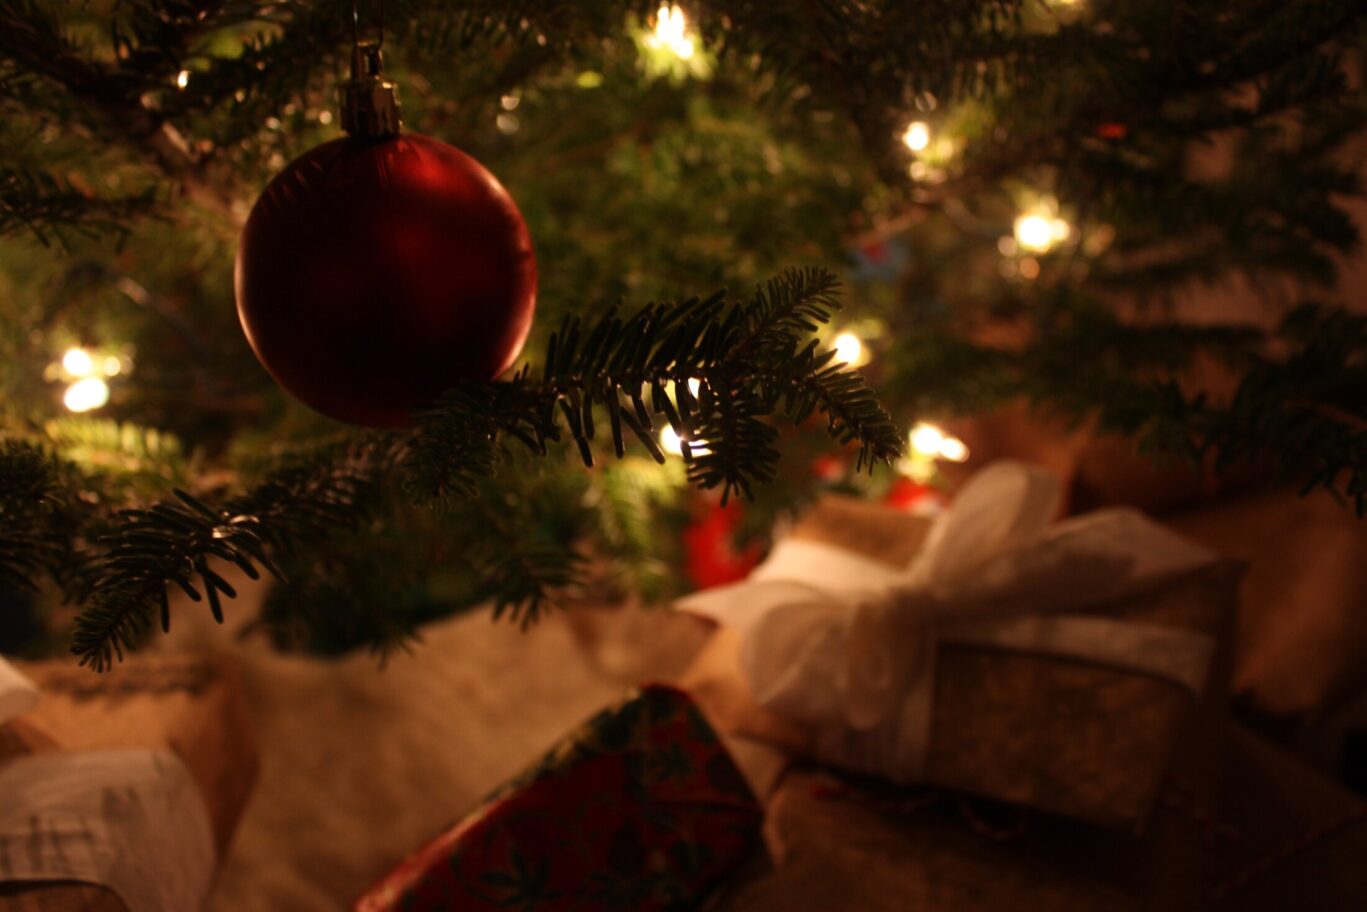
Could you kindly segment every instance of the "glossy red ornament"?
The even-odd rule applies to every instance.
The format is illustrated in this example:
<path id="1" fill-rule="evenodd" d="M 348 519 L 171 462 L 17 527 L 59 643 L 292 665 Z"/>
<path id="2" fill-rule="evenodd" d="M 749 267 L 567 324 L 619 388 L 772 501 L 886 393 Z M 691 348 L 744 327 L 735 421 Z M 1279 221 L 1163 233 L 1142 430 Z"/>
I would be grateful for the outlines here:
<path id="1" fill-rule="evenodd" d="M 535 305 L 536 269 L 529 233 L 512 197 L 482 165 L 454 147 L 420 134 L 404 133 L 392 137 L 337 139 L 303 154 L 275 177 L 255 205 L 242 234 L 235 279 L 239 315 L 247 338 L 262 364 L 285 389 L 322 414 L 358 425 L 399 427 L 459 380 L 491 380 L 514 364 L 530 329 Z"/>

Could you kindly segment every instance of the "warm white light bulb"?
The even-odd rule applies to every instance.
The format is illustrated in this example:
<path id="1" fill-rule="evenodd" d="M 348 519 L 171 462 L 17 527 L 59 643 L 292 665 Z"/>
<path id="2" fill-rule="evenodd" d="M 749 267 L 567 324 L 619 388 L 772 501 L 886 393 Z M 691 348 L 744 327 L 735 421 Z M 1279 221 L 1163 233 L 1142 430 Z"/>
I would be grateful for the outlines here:
<path id="1" fill-rule="evenodd" d="M 1051 220 L 1040 214 L 1023 214 L 1016 219 L 1014 225 L 1014 236 L 1019 246 L 1029 251 L 1040 252 L 1047 251 L 1054 243 L 1054 233 Z"/>
<path id="2" fill-rule="evenodd" d="M 687 382 L 688 388 L 691 394 L 696 398 L 701 390 L 701 380 L 698 378 L 689 378 Z"/>
<path id="3" fill-rule="evenodd" d="M 663 451 L 672 455 L 682 455 L 682 450 L 681 439 L 671 426 L 666 425 L 661 431 L 659 437 L 659 442 Z"/>
<path id="4" fill-rule="evenodd" d="M 952 462 L 963 462 L 967 460 L 969 455 L 969 450 L 964 442 L 955 437 L 946 437 L 941 443 L 939 449 L 939 457 Z"/>
<path id="5" fill-rule="evenodd" d="M 93 373 L 95 369 L 93 358 L 84 348 L 74 347 L 67 350 L 63 355 L 62 364 L 64 370 L 73 377 L 86 377 Z"/>
<path id="6" fill-rule="evenodd" d="M 1014 238 L 1019 247 L 1027 252 L 1044 253 L 1068 239 L 1071 234 L 1071 227 L 1067 221 L 1054 215 L 1049 209 L 1037 209 L 1019 214 L 1014 223 Z"/>
<path id="7" fill-rule="evenodd" d="M 85 412 L 100 408 L 109 401 L 109 389 L 104 380 L 97 377 L 87 377 L 72 384 L 68 387 L 64 395 L 64 404 L 71 412 Z"/>
<path id="8" fill-rule="evenodd" d="M 661 431 L 658 439 L 662 450 L 666 453 L 677 456 L 683 454 L 683 441 L 671 426 L 666 425 Z M 706 455 L 711 452 L 704 440 L 695 439 L 688 441 L 691 456 L 699 456 Z"/>
<path id="9" fill-rule="evenodd" d="M 904 143 L 912 152 L 920 152 L 927 148 L 930 142 L 930 134 L 929 127 L 924 121 L 914 121 L 907 128 L 903 136 Z"/>
<path id="10" fill-rule="evenodd" d="M 946 439 L 944 432 L 938 426 L 925 422 L 918 422 L 913 428 L 909 435 L 909 442 L 914 452 L 923 457 L 931 458 L 940 455 L 941 447 Z"/>
<path id="11" fill-rule="evenodd" d="M 179 89 L 185 89 L 188 85 L 190 74 L 188 70 L 183 69 L 177 74 L 176 83 Z"/>
<path id="12" fill-rule="evenodd" d="M 691 59 L 696 51 L 696 43 L 688 33 L 688 23 L 681 7 L 664 2 L 658 9 L 652 33 L 646 39 L 647 45 L 653 48 L 667 48 L 683 60 Z"/>
<path id="13" fill-rule="evenodd" d="M 861 366 L 866 360 L 866 353 L 864 344 L 859 337 L 849 332 L 842 332 L 835 338 L 833 346 L 836 354 L 836 359 L 852 367 Z"/>

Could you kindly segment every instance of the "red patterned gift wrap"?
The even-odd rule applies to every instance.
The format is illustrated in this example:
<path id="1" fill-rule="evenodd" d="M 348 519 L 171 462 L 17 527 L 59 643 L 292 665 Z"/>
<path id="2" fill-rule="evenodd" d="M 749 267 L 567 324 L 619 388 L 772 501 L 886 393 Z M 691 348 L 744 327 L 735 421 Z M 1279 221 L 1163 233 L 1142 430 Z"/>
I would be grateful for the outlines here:
<path id="1" fill-rule="evenodd" d="M 761 846 L 762 809 L 709 724 L 684 691 L 651 684 L 627 701 L 597 714 L 463 820 L 408 858 L 356 903 L 354 912 L 435 912 L 439 910 L 625 910 L 649 912 L 696 908 L 703 897 Z"/>

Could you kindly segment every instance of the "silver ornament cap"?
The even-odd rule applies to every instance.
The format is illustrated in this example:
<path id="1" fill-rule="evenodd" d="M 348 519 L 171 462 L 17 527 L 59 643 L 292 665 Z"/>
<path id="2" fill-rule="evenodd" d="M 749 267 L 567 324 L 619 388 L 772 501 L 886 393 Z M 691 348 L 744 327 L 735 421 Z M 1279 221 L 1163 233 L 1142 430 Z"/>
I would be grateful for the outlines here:
<path id="1" fill-rule="evenodd" d="M 358 139 L 377 139 L 397 135 L 401 132 L 400 108 L 396 84 L 385 76 L 380 44 L 373 41 L 360 41 L 355 44 L 352 53 L 350 82 L 343 88 L 342 109 L 342 126 L 346 133 Z"/>

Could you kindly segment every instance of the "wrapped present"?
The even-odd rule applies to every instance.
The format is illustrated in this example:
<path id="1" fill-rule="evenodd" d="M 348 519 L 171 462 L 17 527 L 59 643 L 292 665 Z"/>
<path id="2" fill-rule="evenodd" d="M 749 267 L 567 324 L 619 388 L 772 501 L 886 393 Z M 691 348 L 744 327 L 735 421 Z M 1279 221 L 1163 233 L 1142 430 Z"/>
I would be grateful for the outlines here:
<path id="1" fill-rule="evenodd" d="M 541 912 L 590 909 L 649 910 L 691 909 L 760 845 L 761 809 L 705 719 L 684 692 L 656 684 L 618 706 L 598 714 L 466 818 L 411 856 L 355 904 L 357 912 L 485 910 L 534 907 Z"/>
<path id="2" fill-rule="evenodd" d="M 1182 732 L 1202 696 L 1215 691 L 1237 597 L 1238 568 L 1129 510 L 1107 510 L 1055 523 L 1060 488 L 1053 475 L 1016 463 L 1001 463 L 984 470 L 964 487 L 952 508 L 932 522 L 880 507 L 825 502 L 782 543 L 747 581 L 688 597 L 680 607 L 719 621 L 723 629 L 687 681 L 726 731 L 766 739 L 831 765 L 901 783 L 925 782 L 1108 825 L 1142 827 L 1152 808 Z"/>
<path id="3" fill-rule="evenodd" d="M 185 912 L 200 907 L 256 779 L 257 759 L 241 686 L 232 667 L 221 661 L 183 655 L 132 658 L 105 676 L 61 660 L 0 667 L 0 705 L 4 705 L 5 684 L 24 677 L 29 694 L 18 717 L 0 723 L 0 912 Z"/>
<path id="4" fill-rule="evenodd" d="M 1064 818 L 978 806 L 924 789 L 909 794 L 833 788 L 829 776 L 798 769 L 787 776 L 770 803 L 767 828 L 785 853 L 772 870 L 751 870 L 731 882 L 713 912 L 785 912 L 796 909 L 858 909 L 862 912 L 900 912 L 907 909 L 953 912 L 1002 912 L 1037 909 L 1052 912 L 1197 912 L 1223 909 L 1256 912 L 1295 909 L 1342 912 L 1367 908 L 1367 804 L 1236 727 L 1217 756 L 1219 786 L 1206 804 L 1193 804 L 1174 792 L 1157 809 L 1151 830 L 1141 835 L 1121 830 L 1104 830 Z"/>

